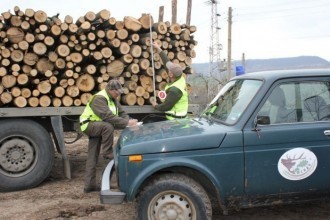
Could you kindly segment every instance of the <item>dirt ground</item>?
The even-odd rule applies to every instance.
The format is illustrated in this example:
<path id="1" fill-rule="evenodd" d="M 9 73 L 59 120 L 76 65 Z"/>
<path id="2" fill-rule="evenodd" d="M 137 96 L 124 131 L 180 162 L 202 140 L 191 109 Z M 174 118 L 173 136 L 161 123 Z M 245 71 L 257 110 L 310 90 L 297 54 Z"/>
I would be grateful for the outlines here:
<path id="1" fill-rule="evenodd" d="M 54 167 L 49 177 L 39 186 L 33 189 L 21 191 L 5 193 L 0 193 L 0 220 L 21 220 L 68 219 L 77 219 L 82 220 L 86 219 L 101 220 L 105 219 L 120 220 L 132 220 L 136 219 L 135 203 L 116 205 L 104 205 L 100 203 L 99 197 L 99 193 L 95 192 L 87 194 L 83 193 L 83 181 L 87 151 L 87 138 L 85 136 L 73 144 L 67 145 L 71 165 L 72 179 L 66 179 L 62 173 L 63 169 L 61 156 L 56 154 Z M 216 220 L 240 220 L 287 219 L 291 220 L 330 219 L 330 203 L 316 203 L 311 204 L 279 206 L 260 208 L 256 208 L 230 212 L 228 216 L 218 215 L 213 217 Z M 97 174 L 97 178 L 99 178 L 103 169 L 106 165 L 106 161 L 100 160 L 98 165 Z M 66 138 L 73 138 L 73 133 L 67 133 Z"/>

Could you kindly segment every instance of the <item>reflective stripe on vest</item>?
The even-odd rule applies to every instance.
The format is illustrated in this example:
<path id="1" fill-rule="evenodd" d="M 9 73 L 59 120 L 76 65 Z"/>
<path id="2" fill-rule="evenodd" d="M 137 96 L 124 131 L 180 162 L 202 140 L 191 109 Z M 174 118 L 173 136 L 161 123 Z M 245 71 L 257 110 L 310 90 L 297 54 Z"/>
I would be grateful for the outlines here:
<path id="1" fill-rule="evenodd" d="M 109 97 L 105 89 L 103 89 L 91 97 L 90 101 L 87 104 L 83 112 L 80 117 L 81 131 L 85 131 L 90 121 L 102 121 L 102 119 L 94 113 L 91 107 L 90 108 L 90 103 L 93 98 L 98 95 L 100 95 L 106 98 L 107 100 L 108 106 L 110 110 L 114 115 L 118 115 L 117 109 L 115 104 L 113 100 Z"/>
<path id="2" fill-rule="evenodd" d="M 171 110 L 165 112 L 167 120 L 171 120 L 175 119 L 175 116 L 179 117 L 183 117 L 187 115 L 188 109 L 188 96 L 186 82 L 184 77 L 182 75 L 179 79 L 171 84 L 166 85 L 165 90 L 175 86 L 176 87 L 182 92 L 182 96 L 177 103 L 173 106 Z M 173 115 L 173 117 L 169 116 L 172 115 Z"/>

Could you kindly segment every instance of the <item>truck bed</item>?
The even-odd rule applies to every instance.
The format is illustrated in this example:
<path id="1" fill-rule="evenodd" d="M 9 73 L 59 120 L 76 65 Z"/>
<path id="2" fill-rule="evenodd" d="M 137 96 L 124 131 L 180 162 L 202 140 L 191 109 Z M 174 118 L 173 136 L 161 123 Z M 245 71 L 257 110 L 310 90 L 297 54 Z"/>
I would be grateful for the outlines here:
<path id="1" fill-rule="evenodd" d="M 0 108 L 0 117 L 22 117 L 45 116 L 50 116 L 73 115 L 79 115 L 84 111 L 85 106 L 73 106 L 71 107 L 32 107 L 18 108 L 14 108 L 8 107 L 10 108 L 3 107 L 5 108 Z M 160 113 L 156 110 L 150 105 L 145 105 L 143 106 L 123 106 L 124 110 L 129 114 L 139 114 Z M 190 104 L 188 112 L 191 114 L 196 115 L 198 114 L 200 106 L 197 104 Z"/>

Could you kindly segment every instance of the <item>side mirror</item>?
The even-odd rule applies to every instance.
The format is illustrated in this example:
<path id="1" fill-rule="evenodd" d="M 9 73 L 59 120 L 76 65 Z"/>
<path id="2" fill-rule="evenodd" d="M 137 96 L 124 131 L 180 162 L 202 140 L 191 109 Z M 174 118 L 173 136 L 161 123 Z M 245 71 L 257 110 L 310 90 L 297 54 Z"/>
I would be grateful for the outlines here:
<path id="1" fill-rule="evenodd" d="M 270 124 L 270 120 L 269 116 L 257 116 L 257 124 L 264 125 L 269 125 Z"/>

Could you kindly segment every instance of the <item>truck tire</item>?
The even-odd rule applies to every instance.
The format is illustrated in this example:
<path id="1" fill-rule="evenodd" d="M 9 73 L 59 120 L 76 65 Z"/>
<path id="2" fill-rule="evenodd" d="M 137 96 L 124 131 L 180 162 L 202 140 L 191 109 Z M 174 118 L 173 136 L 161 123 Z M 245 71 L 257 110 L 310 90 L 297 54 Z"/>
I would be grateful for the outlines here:
<path id="1" fill-rule="evenodd" d="M 54 159 L 54 147 L 50 135 L 45 128 L 44 128 L 39 124 L 31 120 L 23 119 L 9 119 L 0 121 L 0 191 L 12 191 L 26 189 L 34 187 L 40 184 L 49 174 L 52 168 Z"/>
<path id="2" fill-rule="evenodd" d="M 146 186 L 141 193 L 138 199 L 138 215 L 140 220 L 150 219 L 148 220 L 171 219 L 212 220 L 212 208 L 210 200 L 206 192 L 201 185 L 192 179 L 182 174 L 165 174 L 155 179 Z"/>

